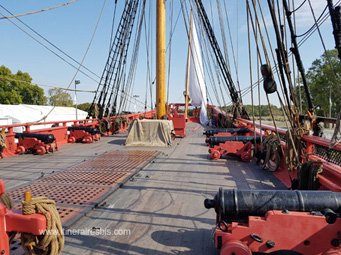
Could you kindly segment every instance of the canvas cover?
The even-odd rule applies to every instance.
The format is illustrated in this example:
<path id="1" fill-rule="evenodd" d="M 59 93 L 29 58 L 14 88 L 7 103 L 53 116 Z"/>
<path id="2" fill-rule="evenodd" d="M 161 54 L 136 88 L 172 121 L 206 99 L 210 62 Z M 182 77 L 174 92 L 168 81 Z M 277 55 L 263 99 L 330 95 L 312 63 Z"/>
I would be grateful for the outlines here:
<path id="1" fill-rule="evenodd" d="M 126 140 L 126 146 L 157 146 L 165 147 L 171 145 L 172 138 L 171 136 L 174 129 L 172 121 L 166 120 L 136 120 L 130 125 L 128 136 Z"/>

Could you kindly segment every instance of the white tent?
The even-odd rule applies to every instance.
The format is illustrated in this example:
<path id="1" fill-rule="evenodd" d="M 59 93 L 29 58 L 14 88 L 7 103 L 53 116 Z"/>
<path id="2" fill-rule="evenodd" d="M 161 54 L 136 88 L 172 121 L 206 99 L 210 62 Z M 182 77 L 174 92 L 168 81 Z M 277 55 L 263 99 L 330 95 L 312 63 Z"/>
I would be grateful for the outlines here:
<path id="1" fill-rule="evenodd" d="M 0 125 L 17 124 L 32 122 L 40 121 L 41 122 L 47 122 L 71 120 L 76 120 L 76 109 L 72 107 L 57 107 L 53 108 L 53 106 L 27 105 L 23 104 L 17 105 L 10 105 L 0 104 Z M 85 119 L 87 116 L 87 112 L 78 109 L 77 111 L 78 119 Z M 51 125 L 41 125 L 37 126 L 33 126 L 31 130 L 44 128 L 51 127 Z M 15 129 L 16 132 L 23 132 L 19 129 Z"/>

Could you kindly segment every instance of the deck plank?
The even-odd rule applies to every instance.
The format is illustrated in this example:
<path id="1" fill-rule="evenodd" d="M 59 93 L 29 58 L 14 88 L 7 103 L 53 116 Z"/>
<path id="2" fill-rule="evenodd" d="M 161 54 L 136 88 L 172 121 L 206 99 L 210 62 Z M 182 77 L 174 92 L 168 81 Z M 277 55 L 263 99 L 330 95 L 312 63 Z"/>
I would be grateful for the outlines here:
<path id="1" fill-rule="evenodd" d="M 178 145 L 165 151 L 165 155 L 158 157 L 153 164 L 146 167 L 132 178 L 129 182 L 106 199 L 104 204 L 89 213 L 72 226 L 72 231 L 93 229 L 90 235 L 67 235 L 63 254 L 154 254 L 158 255 L 171 254 L 216 254 L 212 239 L 212 229 L 215 223 L 215 215 L 213 210 L 206 210 L 203 205 L 204 198 L 213 196 L 217 191 L 219 186 L 226 188 L 256 188 L 271 189 L 276 188 L 286 189 L 272 174 L 260 169 L 256 165 L 240 162 L 234 159 L 213 161 L 208 159 L 207 147 L 203 144 L 202 128 L 190 123 L 188 127 L 188 136 L 180 141 Z M 115 235 L 118 230 L 122 232 L 126 230 L 130 235 Z"/>

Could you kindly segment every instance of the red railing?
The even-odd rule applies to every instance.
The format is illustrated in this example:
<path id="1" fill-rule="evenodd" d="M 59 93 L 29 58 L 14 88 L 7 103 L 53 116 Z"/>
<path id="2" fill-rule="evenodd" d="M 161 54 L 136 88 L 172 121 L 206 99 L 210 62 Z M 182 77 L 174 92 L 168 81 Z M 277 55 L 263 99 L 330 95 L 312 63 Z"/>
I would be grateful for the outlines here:
<path id="1" fill-rule="evenodd" d="M 341 144 L 336 145 L 332 148 L 329 148 L 330 144 L 330 141 L 324 138 L 306 135 L 302 137 L 306 145 L 306 155 L 304 155 L 304 160 L 318 161 L 322 163 L 323 169 L 322 173 L 319 173 L 317 177 L 323 189 L 327 189 L 332 191 L 339 192 L 341 191 L 341 168 L 339 165 L 329 162 L 316 153 L 316 147 L 322 147 L 326 151 L 331 149 L 335 151 L 341 152 Z M 286 186 L 290 185 L 290 180 L 289 175 L 285 166 L 285 159 L 286 158 L 282 157 L 281 167 L 273 174 L 280 179 Z M 256 132 L 258 135 L 263 134 L 264 130 L 269 130 L 273 132 L 277 132 L 276 131 L 275 127 L 267 125 L 262 124 L 261 126 L 257 123 L 255 123 Z M 250 127 L 253 127 L 253 122 L 249 120 L 237 119 L 242 123 L 244 123 Z M 282 136 L 286 134 L 287 130 L 281 128 L 277 128 L 278 134 Z M 281 142 L 283 149 L 286 149 L 286 145 L 284 141 Z M 296 177 L 297 173 L 295 172 L 290 173 L 292 177 Z"/>
<path id="2" fill-rule="evenodd" d="M 16 153 L 17 148 L 17 144 L 15 138 L 16 133 L 13 129 L 22 127 L 24 132 L 44 134 L 53 134 L 56 139 L 58 145 L 68 143 L 68 132 L 67 127 L 73 125 L 79 125 L 90 126 L 94 127 L 98 126 L 98 119 L 83 119 L 81 120 L 68 120 L 60 121 L 40 122 L 24 123 L 0 126 L 0 129 L 6 129 L 6 147 L 2 154 L 3 157 L 14 156 Z M 142 118 L 153 118 L 155 114 L 155 110 L 151 111 L 110 117 L 110 122 L 114 122 L 118 118 L 124 119 L 126 121 L 121 124 L 120 131 L 124 131 L 132 120 Z M 35 128 L 38 126 L 45 126 L 42 128 Z M 51 127 L 46 127 L 46 125 L 51 125 Z"/>

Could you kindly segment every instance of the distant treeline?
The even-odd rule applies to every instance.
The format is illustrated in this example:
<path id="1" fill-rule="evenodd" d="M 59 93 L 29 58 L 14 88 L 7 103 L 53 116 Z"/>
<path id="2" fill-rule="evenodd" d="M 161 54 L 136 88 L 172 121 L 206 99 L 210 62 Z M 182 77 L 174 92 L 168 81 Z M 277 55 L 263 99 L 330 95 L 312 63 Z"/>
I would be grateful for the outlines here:
<path id="1" fill-rule="evenodd" d="M 260 116 L 258 115 L 265 116 L 270 116 L 270 110 L 268 105 L 255 105 L 254 108 L 254 112 L 255 116 Z M 271 109 L 274 116 L 279 116 L 283 115 L 281 108 L 278 107 L 274 105 L 271 105 Z M 252 117 L 252 105 L 244 105 L 245 108 L 250 117 L 251 115 Z M 227 112 L 231 112 L 232 110 L 232 106 L 224 106 L 219 108 Z"/>

